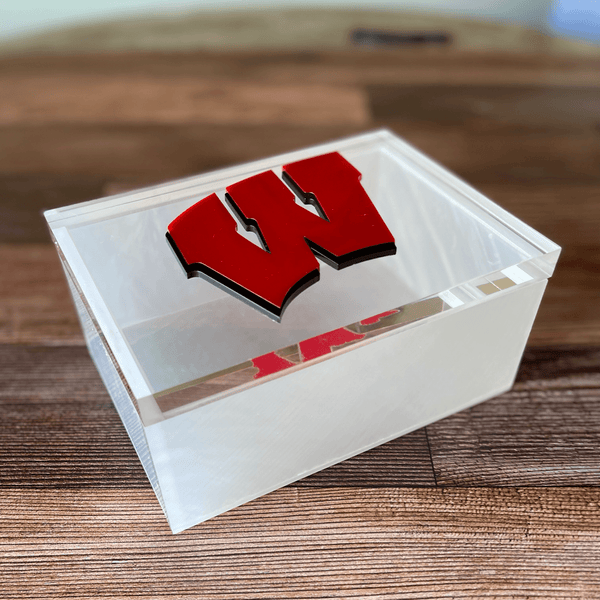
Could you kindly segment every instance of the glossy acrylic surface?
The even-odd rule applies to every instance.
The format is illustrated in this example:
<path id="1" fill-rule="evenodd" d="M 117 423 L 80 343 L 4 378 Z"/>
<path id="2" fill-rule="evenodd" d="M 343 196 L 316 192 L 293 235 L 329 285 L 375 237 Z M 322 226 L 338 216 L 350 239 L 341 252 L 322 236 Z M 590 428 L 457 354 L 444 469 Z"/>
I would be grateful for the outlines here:
<path id="1" fill-rule="evenodd" d="M 548 278 L 552 273 L 561 249 L 389 132 L 380 131 L 225 170 L 45 213 L 83 322 L 87 342 L 174 531 L 179 531 L 274 489 L 510 388 Z M 164 236 L 169 222 L 201 199 L 213 194 L 224 204 L 227 187 L 269 169 L 281 178 L 283 165 L 337 151 L 362 175 L 362 185 L 394 237 L 398 253 L 336 271 L 326 264 L 320 265 L 321 280 L 291 302 L 279 324 L 205 280 L 187 278 Z M 261 241 L 240 225 L 238 232 L 257 245 Z M 299 210 L 314 209 L 300 203 Z"/>
<path id="2" fill-rule="evenodd" d="M 362 184 L 396 240 L 397 254 L 336 271 L 327 265 L 321 265 L 321 282 L 307 290 L 290 305 L 281 324 L 275 323 L 203 279 L 186 279 L 164 235 L 168 224 L 185 209 L 213 191 L 223 202 L 226 186 L 270 167 L 280 176 L 282 164 L 293 160 L 280 159 L 216 174 L 204 184 L 201 177 L 116 198 L 112 203 L 81 205 L 83 210 L 53 215 L 52 229 L 60 227 L 62 221 L 100 297 L 152 393 L 158 393 L 210 375 L 256 357 L 420 299 L 521 262 L 542 253 L 441 178 L 432 178 L 419 154 L 384 132 L 338 144 L 336 148 L 362 175 Z M 310 150 L 288 158 L 303 158 Z M 240 225 L 238 231 L 252 240 Z M 322 153 L 319 147 L 311 155 Z"/>

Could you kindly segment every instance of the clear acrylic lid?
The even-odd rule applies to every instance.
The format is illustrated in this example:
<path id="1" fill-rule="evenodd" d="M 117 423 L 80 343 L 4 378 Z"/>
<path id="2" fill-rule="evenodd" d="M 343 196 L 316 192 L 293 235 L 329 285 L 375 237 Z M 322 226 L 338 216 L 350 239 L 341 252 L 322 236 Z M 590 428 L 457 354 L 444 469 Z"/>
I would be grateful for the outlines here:
<path id="1" fill-rule="evenodd" d="M 252 369 L 252 359 L 285 348 L 292 364 L 297 364 L 294 347 L 301 341 L 354 324 L 370 324 L 369 318 L 435 297 L 446 300 L 419 318 L 486 299 L 485 285 L 513 273 L 511 283 L 518 284 L 519 278 L 550 277 L 561 249 L 388 131 L 382 130 L 275 157 L 116 196 L 49 211 L 45 214 L 63 261 L 98 324 L 135 397 L 168 396 L 224 373 Z M 186 277 L 165 237 L 168 224 L 185 209 L 213 192 L 224 200 L 225 187 L 269 168 L 281 177 L 281 165 L 336 150 L 362 173 L 362 184 L 394 236 L 398 253 L 337 271 L 322 263 L 321 280 L 297 297 L 287 309 L 279 324 L 205 280 Z M 396 325 L 410 323 L 405 307 L 403 320 L 396 318 Z M 237 231 L 252 241 L 253 235 L 239 226 Z M 381 333 L 390 333 L 393 323 L 385 323 Z M 377 336 L 371 332 L 361 343 L 371 341 Z M 520 265 L 522 276 L 513 270 Z"/>

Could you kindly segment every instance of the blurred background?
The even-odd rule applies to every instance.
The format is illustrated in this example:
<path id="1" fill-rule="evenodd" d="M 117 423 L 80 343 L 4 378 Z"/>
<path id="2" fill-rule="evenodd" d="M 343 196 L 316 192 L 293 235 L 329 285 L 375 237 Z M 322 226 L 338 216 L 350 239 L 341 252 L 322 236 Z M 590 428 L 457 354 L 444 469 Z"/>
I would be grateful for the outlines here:
<path id="1" fill-rule="evenodd" d="M 600 41 L 600 4 L 595 0 L 411 0 L 389 0 L 366 4 L 353 3 L 348 0 L 305 0 L 282 0 L 276 3 L 262 0 L 235 1 L 219 0 L 180 0 L 176 2 L 159 2 L 155 0 L 90 0 L 84 3 L 76 0 L 23 0 L 19 2 L 3 0 L 0 4 L 0 39 L 5 50 L 26 49 L 158 48 L 178 49 L 226 44 L 238 47 L 250 44 L 296 46 L 314 42 L 318 34 L 347 26 L 352 20 L 352 12 L 361 8 L 363 25 L 395 25 L 401 17 L 398 13 L 412 16 L 415 24 L 425 25 L 429 21 L 445 17 L 516 25 L 553 36 L 592 41 Z M 338 36 L 318 38 L 322 45 L 329 46 L 341 43 Z M 240 31 L 240 13 L 245 13 L 252 31 Z M 275 15 L 295 11 L 290 23 L 282 23 Z M 275 31 L 283 26 L 287 36 Z M 304 14 L 303 18 L 297 15 L 299 8 Z M 228 34 L 236 33 L 235 40 Z M 513 26 L 512 35 L 517 35 Z M 460 27 L 455 19 L 454 26 Z"/>

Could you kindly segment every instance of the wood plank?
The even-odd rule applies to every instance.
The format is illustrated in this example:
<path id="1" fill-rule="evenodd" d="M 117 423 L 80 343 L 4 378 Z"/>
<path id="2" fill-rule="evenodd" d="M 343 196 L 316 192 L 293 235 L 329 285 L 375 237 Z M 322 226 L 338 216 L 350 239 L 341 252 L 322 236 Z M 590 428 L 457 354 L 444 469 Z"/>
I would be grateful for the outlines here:
<path id="1" fill-rule="evenodd" d="M 14 407 L 14 417 L 18 418 L 18 407 L 22 405 L 23 410 L 32 410 L 37 406 L 44 410 L 52 410 L 55 403 L 59 411 L 63 403 L 67 409 L 70 405 L 74 411 L 83 410 L 88 406 L 105 404 L 110 407 L 111 400 L 85 346 L 40 346 L 0 344 L 0 404 Z M 12 436 L 15 432 L 7 428 L 3 434 Z M 44 424 L 39 423 L 41 433 Z"/>
<path id="2" fill-rule="evenodd" d="M 51 242 L 47 226 L 42 214 L 44 210 L 85 201 L 102 196 L 106 181 L 99 177 L 76 175 L 65 176 L 60 174 L 43 174 L 37 174 L 0 176 L 0 240 L 4 243 Z"/>
<path id="3" fill-rule="evenodd" d="M 545 189 L 551 184 L 597 185 L 600 177 L 595 165 L 600 156 L 600 136 L 595 128 L 556 132 L 539 130 L 524 136 L 513 130 L 496 126 L 492 120 L 481 122 L 489 131 L 475 131 L 466 127 L 435 126 L 407 112 L 404 119 L 387 119 L 374 122 L 369 126 L 333 125 L 320 127 L 308 126 L 244 126 L 92 125 L 79 127 L 71 125 L 10 126 L 0 127 L 0 176 L 28 176 L 34 179 L 41 176 L 63 176 L 63 187 L 72 179 L 76 181 L 87 177 L 90 181 L 124 179 L 140 186 L 163 180 L 198 174 L 214 169 L 270 156 L 337 139 L 379 127 L 387 127 L 478 188 L 486 184 L 541 186 Z M 71 201 L 67 195 L 65 204 Z"/>
<path id="4" fill-rule="evenodd" d="M 443 164 L 474 184 L 490 183 L 507 184 L 527 183 L 547 186 L 549 182 L 598 183 L 600 175 L 597 166 L 600 155 L 600 137 L 598 133 L 600 102 L 600 94 L 597 87 L 533 85 L 457 85 L 451 84 L 407 85 L 398 83 L 394 85 L 368 85 L 372 113 L 376 122 L 390 126 Z"/>
<path id="5" fill-rule="evenodd" d="M 366 95 L 363 89 L 356 86 L 316 84 L 306 82 L 279 84 L 216 80 L 167 76 L 150 78 L 142 75 L 94 74 L 60 74 L 49 73 L 33 78 L 27 75 L 0 76 L 0 86 L 3 92 L 0 98 L 0 125 L 60 123 L 132 123 L 247 124 L 366 125 L 369 120 Z"/>
<path id="6" fill-rule="evenodd" d="M 0 403 L 3 417 L 0 426 L 0 487 L 95 487 L 150 486 L 139 461 L 86 348 L 79 346 L 40 346 L 0 345 Z M 306 487 L 411 486 L 434 486 L 433 472 L 426 435 L 423 429 L 314 475 L 297 484 Z"/>
<path id="7" fill-rule="evenodd" d="M 433 424 L 427 427 L 437 484 L 454 486 L 519 486 L 600 485 L 600 350 L 596 348 L 531 348 L 526 351 L 515 386 L 510 392 Z"/>
<path id="8" fill-rule="evenodd" d="M 597 598 L 600 587 L 600 490 L 583 488 L 483 489 L 297 489 L 284 488 L 175 536 L 171 535 L 157 503 L 149 490 L 3 490 L 0 494 L 0 580 L 3 598 L 131 598 L 298 598 L 538 598 Z"/>
<path id="9" fill-rule="evenodd" d="M 0 172 L 9 175 L 28 174 L 34 177 L 41 174 L 114 178 L 138 178 L 143 185 L 158 180 L 199 173 L 214 168 L 270 155 L 352 134 L 373 126 L 387 126 L 446 166 L 477 186 L 487 183 L 543 185 L 560 183 L 597 184 L 599 180 L 600 140 L 597 118 L 600 96 L 592 89 L 566 88 L 561 90 L 521 88 L 504 91 L 497 86 L 466 88 L 418 86 L 413 89 L 405 86 L 390 88 L 379 86 L 371 90 L 371 100 L 377 119 L 373 122 L 338 125 L 333 121 L 322 128 L 306 123 L 306 127 L 287 125 L 270 126 L 248 125 L 167 126 L 149 123 L 137 126 L 116 124 L 77 126 L 69 125 L 7 126 L 0 128 Z M 568 111 L 569 104 L 579 106 L 577 111 Z M 579 98 L 584 91 L 588 98 Z"/>
<path id="10" fill-rule="evenodd" d="M 395 85 L 372 85 L 367 87 L 373 116 L 378 120 L 403 118 L 420 121 L 442 128 L 449 126 L 465 128 L 485 134 L 492 133 L 497 129 L 510 132 L 516 137 L 543 132 L 562 133 L 566 131 L 592 129 L 598 126 L 600 110 L 600 87 L 532 85 L 453 85 L 449 84 L 409 85 L 399 83 Z"/>
<path id="11" fill-rule="evenodd" d="M 40 244 L 34 245 L 23 244 L 19 245 L 0 245 L 0 343 L 84 344 L 83 336 L 70 293 L 55 248 L 49 244 Z"/>
<path id="12" fill-rule="evenodd" d="M 232 51 L 148 52 L 80 54 L 32 54 L 5 56 L 0 59 L 0 78 L 25 75 L 34 78 L 52 73 L 80 75 L 92 73 L 122 75 L 142 75 L 148 77 L 185 77 L 279 83 L 299 83 L 337 85 L 415 84 L 496 85 L 569 85 L 600 86 L 599 68 L 600 59 L 593 57 L 550 55 L 546 53 L 529 53 L 460 51 L 455 49 L 405 49 L 398 51 L 347 48 L 342 50 L 279 50 Z"/>
<path id="13" fill-rule="evenodd" d="M 527 187 L 529 191 L 535 191 L 536 185 L 545 190 L 552 185 L 598 186 L 600 179 L 595 161 L 600 160 L 600 136 L 595 129 L 566 131 L 560 133 L 539 131 L 521 135 L 518 131 L 503 130 L 491 121 L 481 121 L 482 131 L 473 131 L 466 127 L 436 126 L 419 120 L 412 121 L 408 112 L 405 119 L 376 121 L 376 126 L 385 126 L 479 190 L 486 186 Z"/>
<path id="14" fill-rule="evenodd" d="M 18 175 L 37 177 L 41 175 L 62 176 L 67 180 L 89 178 L 91 182 L 102 178 L 108 181 L 123 179 L 139 185 L 147 185 L 154 182 L 197 174 L 238 163 L 254 160 L 347 136 L 360 132 L 364 126 L 324 124 L 317 126 L 279 125 L 275 127 L 255 125 L 158 125 L 149 123 L 142 125 L 68 125 L 10 126 L 0 127 L 0 174 L 12 177 Z"/>
<path id="15" fill-rule="evenodd" d="M 540 346 L 559 343 L 570 344 L 598 344 L 600 340 L 600 312 L 597 307 L 600 296 L 600 248 L 598 244 L 600 227 L 600 209 L 597 185 L 572 185 L 559 183 L 527 186 L 528 185 L 481 184 L 481 191 L 519 218 L 562 246 L 561 256 L 555 272 L 549 282 L 529 339 L 529 344 Z"/>
<path id="16" fill-rule="evenodd" d="M 30 404 L 26 399 L 16 403 L 2 402 L 2 424 L 0 431 L 3 446 L 0 452 L 0 489 L 7 488 L 21 489 L 32 488 L 78 488 L 131 487 L 150 488 L 150 484 L 117 413 L 105 391 L 101 390 L 85 404 L 79 399 L 75 402 L 56 402 L 45 404 Z M 77 382 L 71 388 L 80 391 L 85 382 Z M 90 376 L 83 370 L 81 374 L 84 380 Z M 90 396 L 89 390 L 80 396 Z"/>

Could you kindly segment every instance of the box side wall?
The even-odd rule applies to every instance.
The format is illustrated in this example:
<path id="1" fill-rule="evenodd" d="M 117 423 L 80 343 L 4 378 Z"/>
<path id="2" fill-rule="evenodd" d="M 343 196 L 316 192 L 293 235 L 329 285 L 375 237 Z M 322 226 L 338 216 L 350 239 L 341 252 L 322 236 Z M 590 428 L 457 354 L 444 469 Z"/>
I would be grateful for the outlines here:
<path id="1" fill-rule="evenodd" d="M 315 365 L 145 429 L 172 530 L 177 532 L 328 466 L 507 390 L 511 386 L 547 280 L 525 284 L 489 297 L 478 305 L 449 312 L 423 322 L 421 326 L 402 331 Z"/>
<path id="2" fill-rule="evenodd" d="M 141 420 L 131 400 L 122 378 L 119 374 L 106 344 L 98 330 L 68 270 L 63 266 L 69 287 L 84 334 L 89 352 L 110 395 L 130 438 L 162 508 L 165 510 L 164 502 Z"/>

